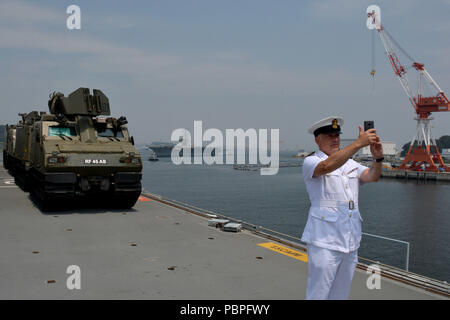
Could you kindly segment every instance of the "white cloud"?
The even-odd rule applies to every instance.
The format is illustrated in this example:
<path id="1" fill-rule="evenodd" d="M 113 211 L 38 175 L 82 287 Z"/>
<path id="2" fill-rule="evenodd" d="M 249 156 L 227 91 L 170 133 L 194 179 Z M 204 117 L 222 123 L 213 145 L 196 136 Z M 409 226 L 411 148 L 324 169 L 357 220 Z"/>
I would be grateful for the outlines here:
<path id="1" fill-rule="evenodd" d="M 21 1 L 2 1 L 0 4 L 0 21 L 1 23 L 18 25 L 16 24 L 28 25 L 37 23 L 52 24 L 59 23 L 63 23 L 67 17 L 65 11 L 59 12 L 57 10 L 46 8 L 44 8 L 33 3 L 28 3 Z"/>
<path id="2" fill-rule="evenodd" d="M 212 58 L 228 61 L 244 61 L 249 59 L 248 55 L 240 52 L 222 51 L 224 52 L 217 52 L 212 55 Z"/>
<path id="3" fill-rule="evenodd" d="M 416 15 L 421 6 L 429 6 L 431 1 L 411 0 L 398 0 L 394 1 L 386 0 L 380 0 L 376 1 L 368 0 L 316 0 L 318 1 L 313 1 L 309 9 L 311 14 L 319 19 L 336 20 L 345 21 L 359 19 L 363 22 L 367 19 L 366 10 L 369 5 L 377 5 L 380 7 L 382 20 L 385 15 L 402 19 L 408 19 L 408 16 Z"/>
<path id="4" fill-rule="evenodd" d="M 75 34 L 70 31 L 65 33 L 61 32 L 47 32 L 29 28 L 24 28 L 2 27 L 0 30 L 0 48 L 10 48 L 32 50 L 37 50 L 56 55 L 72 54 L 78 54 L 80 59 L 84 53 L 95 61 L 104 62 L 123 70 L 126 71 L 125 67 L 131 64 L 138 65 L 145 69 L 163 67 L 177 63 L 179 59 L 175 55 L 146 52 L 142 50 L 135 48 L 123 46 L 101 40 L 81 34 Z"/>
<path id="5" fill-rule="evenodd" d="M 360 12 L 360 8 L 362 4 L 360 0 L 320 0 L 318 1 L 313 1 L 310 8 L 310 12 L 317 18 L 339 20 L 344 19 L 346 20 L 350 17 L 357 17 L 359 16 L 364 17 L 364 12 Z"/>
<path id="6" fill-rule="evenodd" d="M 70 66 L 61 66 L 100 75 L 113 74 L 119 77 L 124 75 L 136 82 L 151 86 L 161 92 L 176 92 L 182 94 L 194 95 L 223 92 L 243 94 L 282 94 L 298 96 L 302 94 L 309 95 L 320 94 L 325 87 L 331 93 L 356 81 L 350 73 L 340 69 L 328 70 L 319 75 L 312 75 L 311 70 L 293 70 L 277 68 L 262 62 L 257 62 L 246 54 L 238 51 L 218 51 L 211 54 L 205 53 L 195 57 L 195 61 L 186 56 L 163 53 L 156 53 L 146 50 L 129 47 L 95 38 L 84 33 L 57 29 L 44 29 L 19 24 L 0 27 L 0 48 L 9 48 L 40 51 L 49 54 L 47 58 L 38 58 L 32 61 L 22 61 L 22 67 L 16 66 L 17 70 L 30 73 L 40 67 L 58 67 L 58 61 L 68 61 L 63 57 L 70 58 Z M 16 4 L 8 3 L 2 7 L 7 10 L 1 14 L 21 16 L 14 11 L 18 10 L 33 16 L 35 21 L 44 22 L 48 20 L 55 21 L 60 16 L 55 11 L 42 9 L 20 2 Z M 113 23 L 116 19 L 105 19 Z M 52 61 L 50 57 L 55 57 L 56 61 Z"/>

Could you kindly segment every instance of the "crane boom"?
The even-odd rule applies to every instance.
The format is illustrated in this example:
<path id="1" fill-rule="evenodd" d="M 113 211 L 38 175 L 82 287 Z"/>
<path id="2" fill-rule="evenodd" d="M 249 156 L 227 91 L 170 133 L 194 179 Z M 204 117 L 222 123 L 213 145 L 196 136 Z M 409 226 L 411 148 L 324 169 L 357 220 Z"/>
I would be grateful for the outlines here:
<path id="1" fill-rule="evenodd" d="M 431 134 L 431 126 L 430 122 L 433 118 L 429 118 L 432 112 L 437 112 L 450 111 L 450 101 L 442 90 L 426 69 L 423 64 L 415 61 L 408 55 L 385 29 L 377 18 L 376 11 L 368 12 L 368 17 L 371 18 L 374 25 L 379 34 L 387 55 L 389 61 L 405 92 L 417 115 L 417 130 L 416 134 L 412 140 L 407 154 L 400 168 L 418 171 L 433 171 L 437 172 L 444 171 L 450 172 L 450 167 L 446 166 L 443 161 L 436 143 Z M 401 63 L 394 49 L 394 44 L 413 62 L 412 66 L 418 73 L 418 81 L 417 96 L 414 95 L 409 86 L 407 75 L 407 70 Z M 425 79 L 437 92 L 435 96 L 422 96 L 423 83 Z"/>
<path id="2" fill-rule="evenodd" d="M 409 100 L 419 117 L 426 119 L 433 112 L 450 111 L 450 101 L 442 90 L 426 69 L 422 63 L 416 62 L 403 50 L 389 34 L 377 19 L 375 12 L 372 12 L 367 15 L 372 18 L 375 26 L 379 34 L 389 60 L 395 74 L 399 79 L 402 86 L 407 95 Z M 401 63 L 394 49 L 393 43 L 413 62 L 412 67 L 419 72 L 419 83 L 417 96 L 414 96 L 409 86 L 407 77 L 406 76 L 407 72 L 405 67 Z M 424 78 L 434 87 L 437 92 L 436 96 L 426 97 L 422 96 L 422 83 Z"/>

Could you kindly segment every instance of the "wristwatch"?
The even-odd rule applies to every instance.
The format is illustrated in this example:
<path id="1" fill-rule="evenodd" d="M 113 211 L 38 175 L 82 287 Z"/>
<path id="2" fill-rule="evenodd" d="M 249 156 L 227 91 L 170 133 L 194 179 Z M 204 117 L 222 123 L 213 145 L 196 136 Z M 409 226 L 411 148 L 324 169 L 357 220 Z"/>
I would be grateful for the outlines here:
<path id="1" fill-rule="evenodd" d="M 376 159 L 374 160 L 378 163 L 383 161 L 384 159 L 384 157 L 382 157 L 378 159 Z"/>

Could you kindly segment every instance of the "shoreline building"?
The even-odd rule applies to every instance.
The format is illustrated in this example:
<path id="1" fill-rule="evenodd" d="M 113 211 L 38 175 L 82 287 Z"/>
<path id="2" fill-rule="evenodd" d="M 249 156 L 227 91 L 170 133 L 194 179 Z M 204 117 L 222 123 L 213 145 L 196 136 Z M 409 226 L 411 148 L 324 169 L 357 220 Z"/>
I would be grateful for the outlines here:
<path id="1" fill-rule="evenodd" d="M 444 160 L 450 161 L 450 148 L 443 148 L 441 154 L 442 157 L 446 159 Z"/>
<path id="2" fill-rule="evenodd" d="M 383 151 L 384 157 L 387 159 L 393 159 L 398 156 L 398 151 L 396 145 L 396 143 L 391 141 L 382 141 Z M 365 147 L 360 149 L 353 157 L 365 160 L 364 159 L 372 158 L 369 145 Z M 341 139 L 341 148 L 345 148 L 346 147 L 355 141 L 357 139 Z"/>

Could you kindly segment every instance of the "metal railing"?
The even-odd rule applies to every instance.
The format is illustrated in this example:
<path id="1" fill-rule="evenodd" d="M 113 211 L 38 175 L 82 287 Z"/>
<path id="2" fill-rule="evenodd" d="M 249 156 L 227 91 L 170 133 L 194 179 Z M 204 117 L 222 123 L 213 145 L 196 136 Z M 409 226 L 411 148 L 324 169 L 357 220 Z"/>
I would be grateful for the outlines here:
<path id="1" fill-rule="evenodd" d="M 375 235 L 363 232 L 361 233 L 364 235 L 371 236 L 377 238 L 388 240 L 404 244 L 406 244 L 406 261 L 405 270 L 408 271 L 409 271 L 409 259 L 410 247 L 410 243 L 405 241 L 400 240 L 386 237 Z"/>

